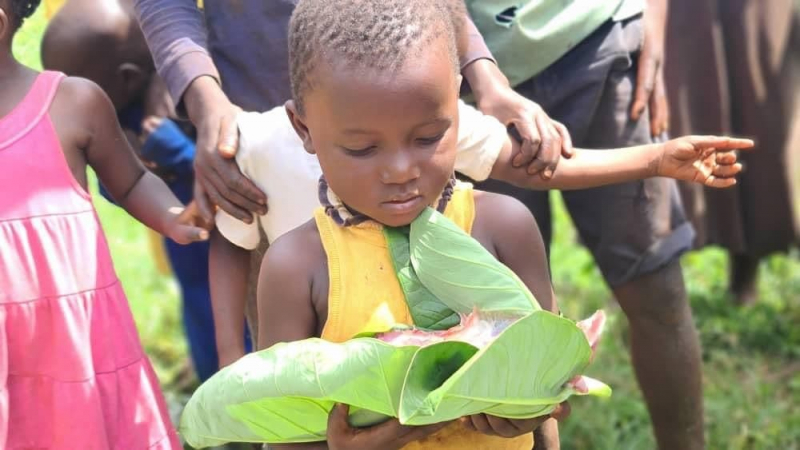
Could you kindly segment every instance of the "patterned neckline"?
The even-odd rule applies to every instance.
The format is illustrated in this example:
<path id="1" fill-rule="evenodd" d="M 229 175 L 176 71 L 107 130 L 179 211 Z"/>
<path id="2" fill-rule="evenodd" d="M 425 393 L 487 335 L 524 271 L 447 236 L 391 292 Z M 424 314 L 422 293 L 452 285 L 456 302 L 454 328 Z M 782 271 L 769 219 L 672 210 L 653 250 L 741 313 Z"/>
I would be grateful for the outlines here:
<path id="1" fill-rule="evenodd" d="M 370 217 L 350 209 L 332 190 L 323 176 L 319 178 L 318 191 L 318 198 L 326 213 L 336 224 L 343 227 L 356 226 L 368 221 L 373 221 Z M 449 181 L 435 203 L 437 212 L 443 213 L 452 197 L 456 181 L 455 175 L 452 175 Z"/>

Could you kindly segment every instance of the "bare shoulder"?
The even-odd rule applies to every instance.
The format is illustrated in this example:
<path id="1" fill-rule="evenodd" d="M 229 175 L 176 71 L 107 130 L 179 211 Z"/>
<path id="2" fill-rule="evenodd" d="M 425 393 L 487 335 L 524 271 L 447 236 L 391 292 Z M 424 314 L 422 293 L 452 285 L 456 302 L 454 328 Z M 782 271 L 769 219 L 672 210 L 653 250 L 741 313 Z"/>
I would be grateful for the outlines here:
<path id="1" fill-rule="evenodd" d="M 480 235 L 485 241 L 490 243 L 496 257 L 520 277 L 543 308 L 552 311 L 557 311 L 557 306 L 550 281 L 546 248 L 536 221 L 527 207 L 515 198 L 498 194 L 476 191 L 475 196 L 476 215 L 473 227 L 473 236 Z"/>
<path id="2" fill-rule="evenodd" d="M 271 243 L 264 257 L 263 264 L 273 266 L 277 270 L 282 270 L 286 274 L 293 273 L 296 277 L 309 276 L 313 273 L 313 267 L 326 260 L 325 252 L 315 221 L 311 219 L 300 226 L 284 234 Z"/>
<path id="3" fill-rule="evenodd" d="M 68 145 L 72 140 L 76 148 L 83 148 L 87 145 L 99 121 L 99 117 L 108 120 L 109 115 L 116 120 L 116 115 L 110 100 L 103 90 L 93 82 L 79 77 L 65 77 L 60 84 L 50 108 L 50 116 L 64 146 L 65 150 L 72 146 Z"/>
<path id="4" fill-rule="evenodd" d="M 495 193 L 475 190 L 474 194 L 475 206 L 475 220 L 473 226 L 473 235 L 487 236 L 496 245 L 498 240 L 513 240 L 521 236 L 529 235 L 533 229 L 538 230 L 537 224 L 532 214 L 522 202 L 512 197 Z"/>
<path id="5" fill-rule="evenodd" d="M 285 234 L 272 243 L 264 257 L 258 281 L 258 312 L 260 333 L 258 339 L 258 348 L 266 348 L 278 342 L 286 342 L 298 340 L 318 335 L 319 325 L 325 321 L 325 309 L 320 308 L 320 302 L 328 298 L 321 298 L 318 287 L 326 278 L 326 259 L 324 250 L 315 222 L 312 220 Z"/>
<path id="6" fill-rule="evenodd" d="M 109 99 L 105 92 L 95 83 L 89 80 L 78 77 L 65 77 L 61 82 L 55 96 L 53 106 L 61 106 L 58 104 L 64 104 L 72 106 L 75 113 L 81 113 L 92 112 L 87 108 L 107 106 L 113 108 Z"/>

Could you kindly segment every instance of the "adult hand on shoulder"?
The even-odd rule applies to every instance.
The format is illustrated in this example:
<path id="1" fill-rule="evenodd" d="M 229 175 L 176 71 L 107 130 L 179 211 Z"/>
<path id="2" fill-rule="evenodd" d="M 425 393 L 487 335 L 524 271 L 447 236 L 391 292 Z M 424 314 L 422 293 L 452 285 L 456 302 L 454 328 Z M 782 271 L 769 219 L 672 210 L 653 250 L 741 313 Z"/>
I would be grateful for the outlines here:
<path id="1" fill-rule="evenodd" d="M 478 109 L 485 114 L 494 116 L 507 127 L 514 127 L 521 142 L 520 152 L 513 156 L 512 163 L 514 167 L 528 166 L 528 173 L 532 175 L 539 174 L 545 180 L 552 178 L 561 156 L 570 158 L 574 153 L 569 133 L 564 125 L 550 118 L 539 105 L 515 92 L 505 77 L 493 61 L 482 59 L 469 64 L 463 71 L 474 93 Z"/>
<path id="2" fill-rule="evenodd" d="M 644 23 L 644 39 L 638 63 L 636 87 L 634 101 L 631 108 L 631 120 L 638 120 L 648 106 L 649 108 L 650 127 L 652 136 L 659 136 L 669 129 L 669 107 L 666 92 L 663 71 L 664 49 L 667 9 L 666 0 L 648 0 L 647 7 L 643 17 Z"/>
<path id="3" fill-rule="evenodd" d="M 401 425 L 397 419 L 392 419 L 383 423 L 366 428 L 353 428 L 348 421 L 349 406 L 341 404 L 336 404 L 330 414 L 328 419 L 327 440 L 329 450 L 394 450 L 399 449 L 411 442 L 419 440 L 447 426 L 449 422 L 423 426 L 409 426 Z"/>
<path id="4" fill-rule="evenodd" d="M 254 183 L 241 173 L 234 159 L 238 146 L 238 130 L 236 119 L 239 109 L 231 103 L 214 78 L 202 76 L 195 79 L 189 86 L 184 96 L 187 112 L 198 131 L 195 162 L 195 180 L 194 197 L 204 218 L 210 222 L 213 218 L 216 205 L 232 216 L 246 223 L 252 223 L 254 213 L 264 215 L 267 211 L 267 198 Z"/>
<path id="5" fill-rule="evenodd" d="M 506 438 L 511 438 L 533 432 L 548 419 L 553 418 L 560 421 L 568 417 L 570 413 L 570 407 L 567 402 L 563 402 L 555 408 L 553 412 L 549 415 L 528 419 L 510 419 L 493 416 L 485 414 L 478 414 L 466 417 L 461 419 L 465 426 L 473 430 L 484 434 L 498 436 Z"/>

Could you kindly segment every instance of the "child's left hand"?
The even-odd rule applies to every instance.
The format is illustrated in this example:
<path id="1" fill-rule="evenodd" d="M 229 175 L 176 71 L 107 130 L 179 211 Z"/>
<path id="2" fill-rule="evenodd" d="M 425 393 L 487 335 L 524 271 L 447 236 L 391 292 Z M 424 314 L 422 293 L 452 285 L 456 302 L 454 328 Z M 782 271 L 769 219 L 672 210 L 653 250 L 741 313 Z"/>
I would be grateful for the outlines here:
<path id="1" fill-rule="evenodd" d="M 206 241 L 209 237 L 209 231 L 213 226 L 213 224 L 206 222 L 203 218 L 195 202 L 193 201 L 180 212 L 176 211 L 174 217 L 167 226 L 166 235 L 174 241 L 184 245 L 196 242 Z"/>
<path id="2" fill-rule="evenodd" d="M 506 438 L 511 438 L 523 435 L 532 432 L 541 426 L 543 422 L 551 418 L 561 421 L 570 415 L 570 408 L 568 403 L 564 402 L 557 406 L 555 410 L 549 415 L 528 419 L 510 419 L 484 414 L 476 414 L 471 416 L 463 417 L 461 420 L 466 427 L 484 434 L 498 436 Z"/>
<path id="3" fill-rule="evenodd" d="M 737 183 L 735 177 L 742 169 L 742 165 L 737 162 L 737 155 L 734 150 L 751 148 L 754 144 L 753 140 L 713 136 L 689 136 L 670 140 L 663 144 L 662 151 L 658 164 L 656 176 L 660 176 L 699 183 L 716 188 L 727 188 Z"/>

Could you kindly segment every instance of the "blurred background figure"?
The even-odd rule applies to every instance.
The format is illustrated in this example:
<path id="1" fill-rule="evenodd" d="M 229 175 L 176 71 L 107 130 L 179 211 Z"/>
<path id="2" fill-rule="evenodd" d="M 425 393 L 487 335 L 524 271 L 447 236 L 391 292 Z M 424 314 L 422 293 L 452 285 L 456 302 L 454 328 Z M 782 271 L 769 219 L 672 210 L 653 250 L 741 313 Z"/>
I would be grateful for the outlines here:
<path id="1" fill-rule="evenodd" d="M 68 0 L 60 5 L 51 5 L 52 9 L 59 9 L 48 25 L 42 41 L 42 61 L 45 69 L 61 71 L 71 76 L 79 76 L 94 81 L 109 95 L 117 112 L 119 121 L 127 138 L 147 167 L 162 178 L 181 201 L 187 203 L 192 200 L 194 176 L 193 167 L 195 151 L 194 130 L 188 122 L 175 120 L 174 106 L 163 83 L 157 74 L 148 48 L 134 15 L 132 0 Z M 182 298 L 182 319 L 194 369 L 200 381 L 209 378 L 218 368 L 213 319 L 211 311 L 208 270 L 208 241 L 181 247 L 170 240 L 165 240 L 155 253 L 157 263 L 164 248 L 175 276 L 180 286 Z M 100 185 L 100 191 L 108 200 L 112 200 Z M 183 378 L 178 384 L 190 382 L 191 378 Z"/>
<path id="2" fill-rule="evenodd" d="M 668 17 L 665 74 L 671 110 L 671 130 L 672 135 L 718 133 L 750 137 L 756 140 L 757 149 L 740 156 L 746 168 L 735 188 L 716 191 L 686 184 L 682 188 L 685 208 L 697 231 L 695 244 L 699 247 L 712 244 L 724 247 L 730 254 L 729 288 L 737 304 L 750 304 L 757 300 L 757 272 L 760 259 L 771 253 L 787 251 L 797 241 L 798 221 L 796 197 L 800 167 L 797 160 L 800 155 L 800 116 L 798 112 L 800 88 L 800 31 L 798 27 L 798 3 L 794 0 L 671 0 Z"/>

